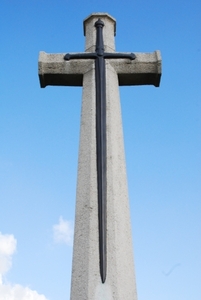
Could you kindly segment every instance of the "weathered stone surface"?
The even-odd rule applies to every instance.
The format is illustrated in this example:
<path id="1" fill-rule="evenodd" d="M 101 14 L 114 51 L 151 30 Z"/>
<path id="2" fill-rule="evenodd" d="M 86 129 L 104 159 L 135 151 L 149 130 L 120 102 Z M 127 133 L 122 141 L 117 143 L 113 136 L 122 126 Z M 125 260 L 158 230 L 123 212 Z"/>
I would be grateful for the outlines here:
<path id="1" fill-rule="evenodd" d="M 94 69 L 93 69 L 84 75 L 83 86 L 82 108 L 81 119 L 80 142 L 79 154 L 76 205 L 75 227 L 74 236 L 73 259 L 72 271 L 71 292 L 71 300 L 90 300 L 95 299 L 95 292 L 97 285 L 101 282 L 99 270 L 99 250 L 98 227 L 98 213 L 97 190 L 96 152 L 95 119 L 96 112 L 95 107 L 95 85 L 91 83 L 94 81 Z"/>
<path id="2" fill-rule="evenodd" d="M 119 85 L 153 85 L 158 87 L 160 83 L 161 73 L 161 56 L 160 51 L 156 51 L 152 53 L 135 53 L 136 57 L 135 60 L 121 59 L 113 59 L 107 60 L 114 68 L 118 75 Z"/>
<path id="3" fill-rule="evenodd" d="M 43 88 L 49 85 L 62 86 L 83 86 L 83 74 L 87 73 L 91 69 L 94 62 L 92 59 L 85 59 L 65 61 L 64 58 L 65 53 L 59 54 L 48 54 L 45 52 L 40 52 L 39 57 L 39 64 L 38 62 L 40 84 L 42 88 Z"/>

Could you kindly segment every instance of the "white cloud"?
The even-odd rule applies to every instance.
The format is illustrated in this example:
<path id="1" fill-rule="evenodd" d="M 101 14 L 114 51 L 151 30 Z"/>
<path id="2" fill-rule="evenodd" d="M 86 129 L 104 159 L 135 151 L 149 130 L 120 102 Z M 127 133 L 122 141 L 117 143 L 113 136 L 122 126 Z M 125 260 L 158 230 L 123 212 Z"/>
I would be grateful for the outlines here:
<path id="1" fill-rule="evenodd" d="M 43 295 L 38 294 L 36 291 L 29 289 L 31 288 L 20 286 L 22 285 L 16 284 L 12 285 L 8 283 L 4 283 L 4 277 L 6 272 L 11 268 L 12 264 L 12 256 L 15 252 L 16 251 L 17 241 L 12 234 L 2 234 L 0 231 L 0 300 L 47 300 L 47 298 Z"/>
<path id="2" fill-rule="evenodd" d="M 53 228 L 54 241 L 57 243 L 64 243 L 71 246 L 73 242 L 73 225 L 71 221 L 64 220 L 62 216 L 59 219 L 59 223 L 54 225 Z"/>
<path id="3" fill-rule="evenodd" d="M 5 234 L 4 236 L 0 231 L 0 281 L 2 281 L 2 276 L 11 268 L 12 264 L 12 256 L 16 250 L 17 241 L 16 240 L 13 235 Z"/>
<path id="4" fill-rule="evenodd" d="M 4 255 L 10 256 L 11 255 L 15 252 L 16 248 L 17 241 L 16 240 L 13 235 L 9 234 L 2 235 L 4 234 L 0 233 L 0 253 Z"/>
<path id="5" fill-rule="evenodd" d="M 44 295 L 40 295 L 35 291 L 32 290 L 27 287 L 23 287 L 23 286 L 16 284 L 17 285 L 3 284 L 1 285 L 0 286 L 0 299 L 5 300 L 47 300 L 47 299 Z"/>

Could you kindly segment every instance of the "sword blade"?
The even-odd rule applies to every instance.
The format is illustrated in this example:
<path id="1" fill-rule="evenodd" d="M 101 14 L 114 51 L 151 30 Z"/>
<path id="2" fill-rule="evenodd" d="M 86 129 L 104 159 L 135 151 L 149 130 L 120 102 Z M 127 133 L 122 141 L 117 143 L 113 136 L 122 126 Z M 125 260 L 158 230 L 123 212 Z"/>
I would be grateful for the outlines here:
<path id="1" fill-rule="evenodd" d="M 106 205 L 106 195 L 107 191 L 106 178 L 106 142 L 106 89 L 105 62 L 104 57 L 100 56 L 95 59 L 95 68 L 96 90 L 96 131 L 97 165 L 97 173 L 98 195 L 98 212 L 99 240 L 100 272 L 102 283 L 104 283 L 106 279 L 107 258 L 106 253 Z"/>

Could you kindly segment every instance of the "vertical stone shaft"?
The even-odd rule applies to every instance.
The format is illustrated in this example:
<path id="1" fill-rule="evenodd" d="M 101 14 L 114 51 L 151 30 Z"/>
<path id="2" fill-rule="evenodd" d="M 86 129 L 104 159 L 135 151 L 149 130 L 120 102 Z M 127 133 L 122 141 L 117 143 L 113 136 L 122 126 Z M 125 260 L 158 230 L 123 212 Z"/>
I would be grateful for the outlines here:
<path id="1" fill-rule="evenodd" d="M 109 60 L 106 60 L 106 104 L 107 108 L 106 112 L 107 140 L 107 276 L 104 285 L 101 281 L 99 269 L 99 251 L 98 218 L 97 179 L 96 150 L 96 101 L 95 78 L 95 64 L 92 59 L 91 66 L 84 75 L 83 80 L 83 90 L 79 156 L 75 226 L 71 290 L 71 300 L 137 300 L 136 293 L 130 219 L 126 174 L 121 116 L 118 82 L 118 78 L 116 72 L 110 64 Z M 114 52 L 114 36 L 115 20 L 106 14 L 93 14 L 84 21 L 86 40 L 86 52 L 95 52 L 96 30 L 94 24 L 100 17 L 105 25 L 103 29 L 103 38 L 106 52 Z"/>

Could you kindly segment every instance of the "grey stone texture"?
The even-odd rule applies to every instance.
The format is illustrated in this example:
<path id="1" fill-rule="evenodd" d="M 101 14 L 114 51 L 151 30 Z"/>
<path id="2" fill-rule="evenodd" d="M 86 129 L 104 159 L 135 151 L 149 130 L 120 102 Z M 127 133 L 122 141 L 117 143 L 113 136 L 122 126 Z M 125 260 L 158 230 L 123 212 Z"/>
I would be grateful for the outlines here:
<path id="1" fill-rule="evenodd" d="M 96 153 L 95 94 L 95 68 L 93 59 L 64 61 L 64 54 L 48 54 L 41 51 L 39 59 L 39 73 L 41 88 L 50 85 L 62 85 L 83 86 L 81 122 L 76 203 L 76 208 L 71 291 L 71 300 L 137 300 L 134 266 L 131 228 L 126 171 L 123 138 L 119 90 L 118 85 L 131 85 L 152 84 L 159 87 L 161 72 L 161 62 L 160 51 L 150 53 L 135 53 L 137 58 L 133 61 L 126 59 L 106 59 L 107 136 L 107 275 L 106 282 L 102 284 L 99 271 L 98 221 Z M 86 51 L 95 52 L 96 34 L 94 23 L 100 17 L 105 24 L 103 31 L 103 37 L 106 52 L 115 52 L 114 39 L 116 24 L 115 19 L 106 13 L 91 14 L 84 22 L 84 33 L 86 37 Z"/>

